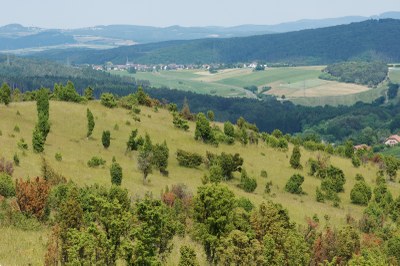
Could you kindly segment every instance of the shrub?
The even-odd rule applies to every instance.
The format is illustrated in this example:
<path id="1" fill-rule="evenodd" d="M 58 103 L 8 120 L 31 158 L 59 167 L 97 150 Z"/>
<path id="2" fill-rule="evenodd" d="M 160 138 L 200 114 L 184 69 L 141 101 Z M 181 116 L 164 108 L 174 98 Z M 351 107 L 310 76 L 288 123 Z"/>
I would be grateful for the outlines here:
<path id="1" fill-rule="evenodd" d="M 137 128 L 136 130 L 132 130 L 127 143 L 127 150 L 129 151 L 138 150 L 139 146 L 143 145 L 143 140 L 140 136 L 136 141 L 136 137 L 138 133 L 138 132 Z"/>
<path id="2" fill-rule="evenodd" d="M 20 164 L 20 160 L 19 157 L 17 153 L 15 153 L 13 157 L 14 164 L 17 166 L 21 165 Z"/>
<path id="3" fill-rule="evenodd" d="M 50 187 L 46 181 L 42 178 L 37 177 L 31 180 L 25 180 L 19 179 L 16 183 L 16 190 L 17 202 L 20 208 L 21 212 L 27 215 L 32 215 L 39 219 L 44 218 L 45 214 L 46 205 L 50 189 Z"/>
<path id="4" fill-rule="evenodd" d="M 320 188 L 318 186 L 316 189 L 316 201 L 319 202 L 325 202 L 325 197 Z"/>
<path id="5" fill-rule="evenodd" d="M 260 176 L 266 178 L 268 177 L 268 174 L 266 170 L 261 170 Z"/>
<path id="6" fill-rule="evenodd" d="M 292 168 L 297 169 L 301 169 L 302 167 L 301 163 L 300 162 L 301 155 L 299 146 L 296 145 L 293 150 L 292 153 L 290 160 L 290 164 Z"/>
<path id="7" fill-rule="evenodd" d="M 285 192 L 286 191 L 293 194 L 303 194 L 303 191 L 301 186 L 304 181 L 304 177 L 302 175 L 298 174 L 293 174 L 295 175 L 292 175 L 286 184 L 285 188 Z"/>
<path id="8" fill-rule="evenodd" d="M 257 182 L 255 178 L 252 178 L 248 176 L 246 170 L 244 169 L 242 169 L 240 183 L 239 187 L 241 187 L 244 191 L 248 192 L 252 192 L 256 189 L 257 185 Z"/>
<path id="9" fill-rule="evenodd" d="M 234 138 L 235 136 L 235 132 L 234 127 L 232 123 L 228 121 L 224 123 L 224 134 L 227 136 Z"/>
<path id="10" fill-rule="evenodd" d="M 364 181 L 364 177 L 360 174 L 356 174 L 355 179 L 357 181 Z"/>
<path id="11" fill-rule="evenodd" d="M 113 108 L 117 106 L 117 103 L 115 98 L 113 94 L 109 93 L 103 93 L 101 96 L 101 104 L 109 108 Z"/>
<path id="12" fill-rule="evenodd" d="M 353 166 L 357 168 L 360 167 L 361 163 L 361 162 L 360 158 L 356 155 L 353 155 L 351 159 L 352 161 Z"/>
<path id="13" fill-rule="evenodd" d="M 61 153 L 57 152 L 55 155 L 55 156 L 56 161 L 60 161 L 58 162 L 62 161 L 63 158 Z"/>
<path id="14" fill-rule="evenodd" d="M 11 197 L 15 196 L 15 190 L 14 183 L 11 176 L 7 174 L 3 173 L 0 173 L 0 195 L 4 197 Z"/>
<path id="15" fill-rule="evenodd" d="M 19 142 L 17 144 L 18 148 L 22 150 L 28 150 L 28 145 L 22 137 Z"/>
<path id="16" fill-rule="evenodd" d="M 189 128 L 188 121 L 185 120 L 180 117 L 180 114 L 179 114 L 175 112 L 173 114 L 173 123 L 176 128 L 183 129 L 185 131 L 187 131 Z"/>
<path id="17" fill-rule="evenodd" d="M 237 206 L 243 208 L 245 211 L 250 212 L 254 209 L 254 205 L 249 199 L 244 197 L 240 197 L 240 198 L 236 200 L 237 204 Z"/>
<path id="18" fill-rule="evenodd" d="M 13 164 L 11 161 L 7 161 L 4 157 L 0 159 L 0 173 L 4 173 L 8 175 L 12 176 L 14 171 Z"/>
<path id="19" fill-rule="evenodd" d="M 111 182 L 112 184 L 120 186 L 122 181 L 123 174 L 122 172 L 122 168 L 117 162 L 113 162 L 110 169 Z"/>
<path id="20" fill-rule="evenodd" d="M 94 167 L 101 166 L 99 165 L 103 165 L 107 162 L 100 157 L 94 156 L 88 161 L 87 166 L 88 164 L 88 166 L 93 168 Z"/>
<path id="21" fill-rule="evenodd" d="M 13 132 L 19 133 L 20 131 L 20 129 L 18 125 L 16 125 L 13 130 L 15 131 Z"/>
<path id="22" fill-rule="evenodd" d="M 162 144 L 156 144 L 153 148 L 153 155 L 152 160 L 153 158 L 153 163 L 158 170 L 159 168 L 160 173 L 165 174 L 163 175 L 168 175 L 167 167 L 168 167 L 169 150 L 167 144 L 165 140 Z"/>
<path id="23" fill-rule="evenodd" d="M 350 193 L 350 198 L 352 203 L 362 205 L 368 205 L 368 203 L 370 200 L 372 196 L 372 191 L 370 187 L 363 181 L 360 181 L 356 183 Z"/>
<path id="24" fill-rule="evenodd" d="M 178 149 L 177 152 L 177 159 L 179 163 L 180 166 L 182 166 L 190 168 L 195 168 L 201 165 L 203 161 L 203 157 L 200 155 L 196 153 L 193 153 Z"/>
<path id="25" fill-rule="evenodd" d="M 43 178 L 46 180 L 49 185 L 53 186 L 61 184 L 66 183 L 66 178 L 60 174 L 55 171 L 47 162 L 44 157 L 42 157 L 42 161 L 41 170 Z"/>
<path id="26" fill-rule="evenodd" d="M 110 145 L 110 131 L 106 130 L 107 131 L 103 131 L 102 136 L 102 143 L 104 148 L 107 149 Z"/>

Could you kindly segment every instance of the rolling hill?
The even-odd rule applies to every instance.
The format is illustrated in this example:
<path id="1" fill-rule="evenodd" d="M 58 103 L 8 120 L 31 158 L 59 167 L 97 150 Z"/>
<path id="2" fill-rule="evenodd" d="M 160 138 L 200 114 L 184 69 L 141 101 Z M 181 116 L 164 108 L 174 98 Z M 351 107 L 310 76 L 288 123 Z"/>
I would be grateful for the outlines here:
<path id="1" fill-rule="evenodd" d="M 110 110 L 96 102 L 90 102 L 88 105 L 51 101 L 50 106 L 51 131 L 46 141 L 44 157 L 55 170 L 81 186 L 96 184 L 110 187 L 109 166 L 114 155 L 123 168 L 123 176 L 122 187 L 128 189 L 130 197 L 135 198 L 142 196 L 149 190 L 156 198 L 166 185 L 185 183 L 194 194 L 201 183 L 201 178 L 208 170 L 203 165 L 196 169 L 180 167 L 176 158 L 177 149 L 189 150 L 205 155 L 207 150 L 214 153 L 238 153 L 244 158 L 244 166 L 250 175 L 256 178 L 258 186 L 254 193 L 246 193 L 237 186 L 240 178 L 236 173 L 233 180 L 223 183 L 238 196 L 246 197 L 256 204 L 269 200 L 283 204 L 292 219 L 299 224 L 305 224 L 305 217 L 311 217 L 315 214 L 322 219 L 326 214 L 330 216 L 330 223 L 337 226 L 346 224 L 347 214 L 357 219 L 361 217 L 364 208 L 350 203 L 349 193 L 355 182 L 354 176 L 358 173 L 362 174 L 368 184 L 373 185 L 377 168 L 371 164 L 357 168 L 352 167 L 350 160 L 331 155 L 330 162 L 344 171 L 346 177 L 345 192 L 339 194 L 342 202 L 340 208 L 333 207 L 330 203 L 319 203 L 315 201 L 315 189 L 320 183 L 319 179 L 307 175 L 307 166 L 302 170 L 293 170 L 289 164 L 289 157 L 293 146 L 287 151 L 279 151 L 270 147 L 263 142 L 245 146 L 238 143 L 233 145 L 220 144 L 218 148 L 193 140 L 195 123 L 189 122 L 190 129 L 187 133 L 173 127 L 171 114 L 165 109 L 156 110 L 141 106 L 140 122 L 134 121 L 127 110 L 118 108 Z M 0 104 L 0 111 L 2 118 L 0 140 L 2 144 L 0 156 L 9 159 L 15 154 L 20 155 L 20 166 L 15 167 L 14 178 L 25 177 L 33 177 L 41 175 L 41 155 L 32 152 L 30 140 L 36 119 L 36 102 L 26 102 L 24 103 L 12 103 L 8 108 Z M 43 226 L 38 229 L 21 232 L 19 228 L 5 227 L 0 242 L 0 257 L 5 264 L 19 265 L 28 263 L 43 264 L 46 235 L 49 231 L 48 227 Z M 133 129 L 138 129 L 140 135 L 149 134 L 154 143 L 167 142 L 170 153 L 168 170 L 170 175 L 166 177 L 155 171 L 149 177 L 151 182 L 143 185 L 142 176 L 137 167 L 137 152 L 126 153 L 126 142 L 130 133 Z M 302 195 L 290 194 L 284 190 L 285 184 L 293 173 L 299 173 L 305 176 L 303 187 L 306 194 Z M 90 108 L 95 116 L 96 125 L 91 139 L 86 138 L 86 108 Z M 107 161 L 105 166 L 93 169 L 87 166 L 87 161 L 94 155 L 101 157 Z M 101 134 L 102 130 L 111 130 L 111 147 L 105 150 L 101 144 Z M 167 258 L 167 265 L 176 265 L 178 257 L 175 255 L 180 244 L 186 240 L 177 237 L 175 248 L 171 256 Z M 316 158 L 319 153 L 302 150 L 301 163 L 305 166 L 308 158 Z M 17 143 L 22 137 L 27 141 L 29 148 L 24 154 L 17 148 Z M 399 190 L 399 183 L 390 183 L 389 188 L 397 198 Z M 270 195 L 264 192 L 265 184 L 271 180 L 273 185 Z M 22 236 L 18 241 L 18 246 L 7 244 L 13 237 Z M 259 176 L 262 169 L 268 172 L 268 178 Z M 55 159 L 55 153 L 62 154 L 62 162 Z M 200 257 L 203 251 L 198 247 L 197 251 Z M 221 123 L 213 123 L 221 128 Z M 18 125 L 19 131 L 14 130 Z"/>
<path id="2" fill-rule="evenodd" d="M 68 59 L 75 64 L 101 64 L 110 61 L 116 64 L 122 64 L 126 62 L 126 58 L 135 63 L 164 64 L 172 63 L 187 64 L 212 63 L 229 63 L 259 61 L 266 62 L 276 62 L 306 65 L 328 64 L 353 59 L 377 59 L 394 62 L 400 61 L 400 47 L 396 44 L 400 42 L 400 20 L 388 19 L 381 19 L 324 28 L 283 33 L 238 38 L 218 39 L 205 39 L 186 41 L 175 41 L 129 46 L 100 51 L 86 50 L 82 51 L 76 50 L 56 50 L 38 53 L 35 56 L 64 62 Z"/>

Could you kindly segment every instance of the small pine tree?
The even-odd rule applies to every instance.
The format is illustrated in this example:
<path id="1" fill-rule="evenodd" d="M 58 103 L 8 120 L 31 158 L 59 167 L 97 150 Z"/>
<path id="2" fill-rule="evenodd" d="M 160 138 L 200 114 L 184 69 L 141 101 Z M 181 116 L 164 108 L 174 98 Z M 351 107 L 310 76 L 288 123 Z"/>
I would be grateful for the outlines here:
<path id="1" fill-rule="evenodd" d="M 93 115 L 89 108 L 87 108 L 87 119 L 88 125 L 87 138 L 89 138 L 92 134 L 93 130 L 95 126 L 94 116 Z"/>
<path id="2" fill-rule="evenodd" d="M 181 246 L 180 251 L 180 258 L 178 266 L 199 266 L 199 264 L 196 257 L 196 253 L 194 249 L 188 246 L 184 245 L 185 246 Z"/>
<path id="3" fill-rule="evenodd" d="M 122 181 L 123 174 L 122 171 L 122 167 L 115 161 L 114 161 L 111 166 L 110 171 L 111 179 L 111 183 L 115 185 L 120 186 Z"/>
<path id="4" fill-rule="evenodd" d="M 102 136 L 102 142 L 103 146 L 105 149 L 109 148 L 110 144 L 110 131 L 106 130 L 107 131 L 103 131 Z"/>
<path id="5" fill-rule="evenodd" d="M 296 145 L 293 150 L 292 153 L 290 160 L 290 164 L 292 168 L 297 169 L 301 169 L 302 167 L 301 163 L 300 162 L 301 155 L 299 146 Z"/>
<path id="6" fill-rule="evenodd" d="M 44 142 L 46 141 L 48 133 L 50 132 L 50 126 L 48 118 L 45 113 L 40 112 L 39 114 L 38 112 L 38 121 L 37 126 L 39 129 L 42 135 Z"/>
<path id="7" fill-rule="evenodd" d="M 33 132 L 32 141 L 32 146 L 34 151 L 38 153 L 40 153 L 44 151 L 44 144 L 45 142 L 41 132 L 38 126 L 36 126 Z"/>
<path id="8" fill-rule="evenodd" d="M 1 88 L 0 89 L 0 102 L 4 103 L 7 106 L 11 101 L 11 90 L 8 84 L 7 83 L 3 83 Z"/>

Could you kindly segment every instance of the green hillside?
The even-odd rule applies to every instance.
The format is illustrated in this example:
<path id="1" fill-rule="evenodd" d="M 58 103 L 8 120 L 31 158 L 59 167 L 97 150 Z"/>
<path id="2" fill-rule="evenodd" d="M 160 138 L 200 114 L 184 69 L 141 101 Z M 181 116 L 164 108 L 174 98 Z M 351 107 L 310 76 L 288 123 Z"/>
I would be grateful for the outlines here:
<path id="1" fill-rule="evenodd" d="M 186 41 L 174 41 L 117 48 L 103 51 L 77 50 L 62 50 L 39 53 L 34 56 L 63 61 L 69 58 L 73 63 L 80 64 L 86 63 L 101 64 L 110 61 L 116 64 L 125 63 L 127 56 L 132 62 L 150 64 L 166 64 L 170 63 L 187 64 L 210 63 L 230 63 L 258 61 L 271 63 L 276 62 L 303 65 L 319 65 L 357 59 L 379 59 L 389 62 L 400 61 L 399 54 L 399 47 L 393 43 L 399 43 L 400 29 L 400 20 L 386 19 L 379 20 L 368 20 L 363 22 L 317 29 L 297 31 L 286 33 L 236 38 L 220 39 L 205 39 Z"/>
<path id="2" fill-rule="evenodd" d="M 141 107 L 140 122 L 134 120 L 127 110 L 121 108 L 109 109 L 96 102 L 91 102 L 87 105 L 50 101 L 50 116 L 51 130 L 47 138 L 43 156 L 54 169 L 80 186 L 96 184 L 111 187 L 109 168 L 114 156 L 123 169 L 122 187 L 127 189 L 131 198 L 143 197 L 146 192 L 152 192 L 155 198 L 159 198 L 162 190 L 167 186 L 180 183 L 185 184 L 194 195 L 202 182 L 202 177 L 209 171 L 203 165 L 196 169 L 180 167 L 176 158 L 176 151 L 180 149 L 196 152 L 205 157 L 207 151 L 215 153 L 239 153 L 244 160 L 244 167 L 250 176 L 256 177 L 258 185 L 254 193 L 248 193 L 239 188 L 240 174 L 235 173 L 232 180 L 224 183 L 235 195 L 248 198 L 257 206 L 262 202 L 268 200 L 281 204 L 286 208 L 292 220 L 301 225 L 306 225 L 306 218 L 316 215 L 322 220 L 326 214 L 330 217 L 329 223 L 339 227 L 346 224 L 346 218 L 349 214 L 355 219 L 360 219 L 364 208 L 350 203 L 349 193 L 355 183 L 355 174 L 362 174 L 368 184 L 374 187 L 378 169 L 375 165 L 369 164 L 356 168 L 352 166 L 351 160 L 331 155 L 329 163 L 343 170 L 346 178 L 344 193 L 338 193 L 341 200 L 340 207 L 333 207 L 332 202 L 318 203 L 315 199 L 315 189 L 322 181 L 308 175 L 307 159 L 319 156 L 321 152 L 311 152 L 301 149 L 301 164 L 305 167 L 301 170 L 295 170 L 290 167 L 289 160 L 293 146 L 289 145 L 289 151 L 278 151 L 260 140 L 258 144 L 249 144 L 245 146 L 237 142 L 233 145 L 221 144 L 217 147 L 194 140 L 195 124 L 191 121 L 187 132 L 175 128 L 172 122 L 173 117 L 167 110 Z M 0 127 L 0 156 L 10 161 L 15 153 L 20 157 L 20 166 L 16 167 L 12 179 L 41 176 L 41 155 L 34 153 L 31 145 L 32 133 L 36 120 L 36 102 L 25 102 L 23 103 L 12 103 L 8 106 L 0 105 L 1 122 Z M 39 229 L 23 231 L 13 227 L 2 230 L 0 241 L 0 263 L 7 265 L 43 264 L 46 236 L 49 232 L 49 227 L 40 225 Z M 142 174 L 137 167 L 137 151 L 126 153 L 126 145 L 130 132 L 137 128 L 140 136 L 144 136 L 147 132 L 154 144 L 166 141 L 169 148 L 168 177 L 162 175 L 155 171 L 149 177 L 149 183 L 143 184 Z M 294 195 L 285 191 L 285 184 L 294 173 L 300 173 L 306 178 L 303 185 L 304 195 Z M 167 265 L 176 265 L 179 256 L 177 248 L 183 243 L 193 243 L 192 240 L 177 238 L 175 248 L 167 259 Z M 95 118 L 95 126 L 92 137 L 86 138 L 86 108 L 91 110 Z M 87 167 L 87 161 L 94 156 L 99 156 L 106 160 L 105 166 L 98 168 Z M 101 140 L 103 130 L 111 130 L 111 145 L 107 150 L 102 147 Z M 23 154 L 16 144 L 23 137 L 30 146 Z M 399 183 L 390 183 L 389 188 L 395 198 L 399 196 Z M 201 248 L 197 246 L 198 257 L 204 262 L 204 255 Z M 271 193 L 265 193 L 265 185 L 272 181 Z M 18 239 L 18 247 L 9 244 L 11 239 Z M 58 161 L 54 158 L 56 153 L 62 154 L 62 161 Z M 267 179 L 260 174 L 264 169 L 268 174 Z M 212 123 L 221 128 L 221 123 Z"/>

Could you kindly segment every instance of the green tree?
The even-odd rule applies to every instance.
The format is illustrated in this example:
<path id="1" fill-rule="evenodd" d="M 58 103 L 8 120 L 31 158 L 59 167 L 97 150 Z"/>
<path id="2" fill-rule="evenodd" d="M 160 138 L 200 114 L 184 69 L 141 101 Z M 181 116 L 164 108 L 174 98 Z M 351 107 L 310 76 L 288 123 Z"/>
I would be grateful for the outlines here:
<path id="1" fill-rule="evenodd" d="M 210 111 L 207 111 L 207 116 L 210 121 L 214 121 L 215 117 L 214 112 L 212 110 L 208 110 Z"/>
<path id="2" fill-rule="evenodd" d="M 102 142 L 103 146 L 105 149 L 109 148 L 110 144 L 110 137 L 111 139 L 110 131 L 108 130 L 104 131 L 103 130 L 102 137 Z"/>
<path id="3" fill-rule="evenodd" d="M 44 143 L 45 142 L 47 138 L 47 136 L 50 131 L 50 126 L 48 118 L 49 117 L 45 115 L 45 113 L 40 112 L 38 115 L 38 121 L 37 126 L 41 133 L 42 135 Z"/>
<path id="4" fill-rule="evenodd" d="M 180 258 L 178 266 L 199 266 L 199 264 L 196 257 L 196 253 L 194 249 L 193 248 L 189 246 L 183 245 L 180 249 Z"/>
<path id="5" fill-rule="evenodd" d="M 156 200 L 147 195 L 144 199 L 137 202 L 135 208 L 135 213 L 138 221 L 132 229 L 132 233 L 135 243 L 130 262 L 128 259 L 128 265 L 160 265 L 160 261 L 163 261 L 170 252 L 172 248 L 171 240 L 176 232 L 176 223 L 170 209 L 159 200 Z"/>
<path id="6" fill-rule="evenodd" d="M 143 143 L 136 139 L 138 132 L 138 130 L 136 129 L 134 130 L 132 130 L 127 143 L 127 150 L 130 151 L 137 150 Z"/>
<path id="7" fill-rule="evenodd" d="M 350 198 L 352 203 L 357 204 L 364 205 L 368 205 L 369 202 L 372 196 L 372 191 L 370 187 L 363 181 L 360 181 L 355 184 L 350 193 Z"/>
<path id="8" fill-rule="evenodd" d="M 255 239 L 264 244 L 264 265 L 309 265 L 310 261 L 309 248 L 306 243 L 303 236 L 298 233 L 294 223 L 290 222 L 287 211 L 280 204 L 276 204 L 270 201 L 268 201 L 260 204 L 257 210 L 253 211 L 251 215 L 250 222 L 255 235 Z"/>
<path id="9" fill-rule="evenodd" d="M 301 185 L 302 185 L 304 181 L 304 177 L 302 175 L 298 174 L 293 174 L 288 181 L 285 186 L 285 191 L 286 191 L 293 194 L 303 194 L 303 191 Z"/>
<path id="10" fill-rule="evenodd" d="M 94 91 L 90 86 L 88 87 L 84 90 L 84 96 L 88 101 L 93 100 L 94 100 Z"/>
<path id="11" fill-rule="evenodd" d="M 144 91 L 142 86 L 139 86 L 136 93 L 135 94 L 139 104 L 142 105 L 147 105 L 147 102 L 148 96 Z"/>
<path id="12" fill-rule="evenodd" d="M 215 184 L 199 187 L 197 194 L 194 200 L 194 215 L 196 235 L 203 245 L 208 261 L 213 262 L 216 257 L 216 253 L 221 237 L 226 235 L 233 229 L 232 226 L 233 210 L 235 206 L 234 193 L 227 188 L 223 186 Z"/>
<path id="13" fill-rule="evenodd" d="M 115 185 L 120 186 L 122 182 L 123 173 L 122 171 L 122 167 L 118 163 L 114 161 L 111 166 L 110 169 L 111 183 Z"/>
<path id="14" fill-rule="evenodd" d="M 354 149 L 353 142 L 351 140 L 347 140 L 345 143 L 345 147 L 344 154 L 347 158 L 352 158 L 352 157 L 354 153 Z"/>
<path id="15" fill-rule="evenodd" d="M 217 249 L 217 261 L 219 265 L 247 265 L 251 266 L 264 265 L 263 246 L 257 239 L 253 239 L 249 237 L 247 233 L 237 230 L 233 230 L 227 237 L 222 240 L 220 245 Z"/>
<path id="16" fill-rule="evenodd" d="M 49 90 L 44 88 L 42 88 L 36 92 L 36 101 L 38 117 L 41 114 L 43 114 L 48 120 L 49 116 Z"/>
<path id="17" fill-rule="evenodd" d="M 234 138 L 235 136 L 235 130 L 233 124 L 230 122 L 228 121 L 224 123 L 224 134 L 230 137 Z"/>
<path id="18" fill-rule="evenodd" d="M 94 117 L 92 113 L 88 107 L 87 110 L 87 124 L 88 128 L 87 133 L 87 138 L 89 138 L 92 134 L 93 130 L 95 126 L 95 122 Z"/>
<path id="19" fill-rule="evenodd" d="M 398 264 L 400 261 L 400 236 L 396 236 L 389 239 L 389 240 L 387 244 L 387 250 L 388 256 L 394 258 Z"/>
<path id="20" fill-rule="evenodd" d="M 7 106 L 11 101 L 11 89 L 7 83 L 3 83 L 0 89 L 0 102 L 4 103 Z"/>
<path id="21" fill-rule="evenodd" d="M 103 93 L 100 98 L 102 106 L 103 105 L 109 108 L 113 108 L 117 106 L 117 103 L 115 98 L 113 94 L 109 93 Z"/>
<path id="22" fill-rule="evenodd" d="M 210 126 L 209 122 L 203 113 L 199 113 L 197 116 L 195 134 L 195 139 L 197 140 L 201 140 L 206 143 L 212 143 L 215 141 L 213 133 Z"/>
<path id="23" fill-rule="evenodd" d="M 292 154 L 290 160 L 290 164 L 292 168 L 297 169 L 302 169 L 302 166 L 300 160 L 301 157 L 300 148 L 297 144 L 293 149 Z"/>
<path id="24" fill-rule="evenodd" d="M 156 144 L 153 148 L 153 163 L 156 168 L 159 169 L 160 173 L 164 174 L 168 174 L 167 168 L 168 166 L 169 150 L 166 141 L 165 141 L 161 144 Z"/>
<path id="25" fill-rule="evenodd" d="M 11 197 L 15 196 L 15 192 L 16 194 L 14 183 L 11 176 L 5 173 L 0 173 L 0 195 L 7 198 L 7 197 Z"/>
<path id="26" fill-rule="evenodd" d="M 41 131 L 38 126 L 35 126 L 32 137 L 32 145 L 33 149 L 36 153 L 40 153 L 44 151 L 44 145 L 45 141 L 42 135 Z"/>
<path id="27" fill-rule="evenodd" d="M 387 175 L 388 175 L 390 180 L 393 181 L 395 181 L 397 175 L 397 171 L 399 167 L 399 160 L 397 159 L 393 156 L 385 156 L 384 159 L 385 166 Z"/>
<path id="28" fill-rule="evenodd" d="M 139 149 L 138 160 L 138 166 L 139 170 L 143 173 L 143 182 L 144 184 L 146 180 L 148 175 L 152 173 L 153 159 L 153 146 L 151 142 L 150 137 L 147 133 L 143 144 Z"/>

